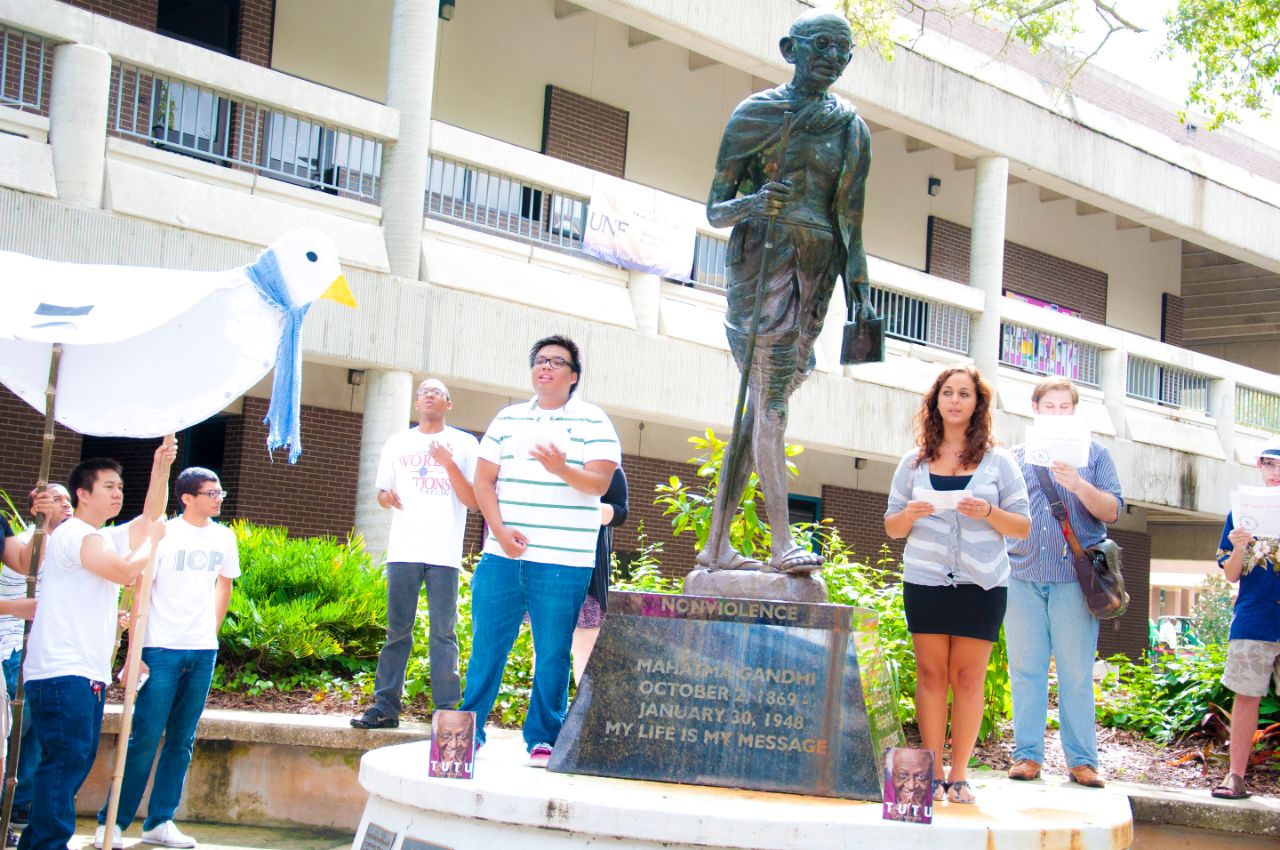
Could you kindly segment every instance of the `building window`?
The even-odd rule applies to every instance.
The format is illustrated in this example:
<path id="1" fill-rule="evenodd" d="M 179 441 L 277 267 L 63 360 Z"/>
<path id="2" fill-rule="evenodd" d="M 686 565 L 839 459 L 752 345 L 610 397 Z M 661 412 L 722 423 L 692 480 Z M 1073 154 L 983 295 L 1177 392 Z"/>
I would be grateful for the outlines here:
<path id="1" fill-rule="evenodd" d="M 234 55 L 235 51 L 240 14 L 240 0 L 158 0 L 156 28 L 158 33 L 229 55 Z"/>
<path id="2" fill-rule="evenodd" d="M 822 500 L 817 497 L 798 495 L 788 495 L 788 504 L 789 522 L 793 527 L 797 524 L 804 524 L 815 527 L 822 520 Z M 802 537 L 798 542 L 813 552 L 820 552 L 822 547 L 822 540 L 820 534 L 815 533 L 807 536 L 807 541 Z"/>
<path id="3" fill-rule="evenodd" d="M 229 101 L 209 90 L 175 81 L 157 79 L 154 83 L 151 136 L 158 147 L 214 162 L 225 162 L 228 156 L 229 134 Z"/>

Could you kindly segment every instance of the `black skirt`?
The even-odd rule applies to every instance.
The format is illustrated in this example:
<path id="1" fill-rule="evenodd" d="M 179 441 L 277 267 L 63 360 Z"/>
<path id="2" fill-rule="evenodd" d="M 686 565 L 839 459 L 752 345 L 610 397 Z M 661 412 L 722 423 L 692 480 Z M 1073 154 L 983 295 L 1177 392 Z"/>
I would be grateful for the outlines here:
<path id="1" fill-rule="evenodd" d="M 978 639 L 993 642 L 997 641 L 1007 605 L 1007 587 L 999 587 L 984 591 L 979 585 L 929 586 L 903 582 L 905 616 L 909 632 L 916 634 L 940 634 Z"/>

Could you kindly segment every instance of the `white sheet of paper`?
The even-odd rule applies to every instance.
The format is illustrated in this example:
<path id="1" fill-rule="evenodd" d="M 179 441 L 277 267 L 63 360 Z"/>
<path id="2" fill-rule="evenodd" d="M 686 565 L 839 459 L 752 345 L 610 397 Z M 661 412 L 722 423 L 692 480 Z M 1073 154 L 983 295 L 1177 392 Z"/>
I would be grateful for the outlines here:
<path id="1" fill-rule="evenodd" d="M 1242 486 L 1232 493 L 1231 502 L 1234 526 L 1246 529 L 1258 537 L 1280 537 L 1280 488 Z"/>
<path id="2" fill-rule="evenodd" d="M 1050 467 L 1054 461 L 1062 461 L 1077 469 L 1087 466 L 1089 457 L 1091 434 L 1086 420 L 1079 416 L 1036 416 L 1027 432 L 1024 458 L 1032 465 Z"/>
<path id="3" fill-rule="evenodd" d="M 912 499 L 918 501 L 926 501 L 933 505 L 936 511 L 953 510 L 961 499 L 972 497 L 972 492 L 968 490 L 950 491 L 940 491 L 922 487 L 913 487 Z"/>
<path id="4" fill-rule="evenodd" d="M 569 432 L 560 423 L 548 421 L 546 422 L 532 422 L 512 434 L 507 447 L 516 458 L 524 459 L 528 458 L 536 446 L 555 447 L 567 455 L 570 445 Z"/>

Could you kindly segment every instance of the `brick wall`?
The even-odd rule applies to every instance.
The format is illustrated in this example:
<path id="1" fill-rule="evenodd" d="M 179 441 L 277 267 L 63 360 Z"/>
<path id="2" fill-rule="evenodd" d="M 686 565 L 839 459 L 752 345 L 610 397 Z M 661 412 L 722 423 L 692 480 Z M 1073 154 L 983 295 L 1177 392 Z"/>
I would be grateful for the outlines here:
<path id="1" fill-rule="evenodd" d="M 275 0 L 240 0 L 240 16 L 237 49 L 237 57 L 241 60 L 265 67 L 270 66 Z"/>
<path id="2" fill-rule="evenodd" d="M 620 178 L 624 177 L 629 115 L 626 111 L 548 84 L 545 97 L 542 153 Z"/>
<path id="3" fill-rule="evenodd" d="M 662 551 L 658 556 L 662 564 L 662 574 L 674 578 L 682 578 L 694 568 L 695 538 L 690 531 L 677 537 L 672 534 L 671 518 L 662 514 L 662 509 L 654 504 L 657 484 L 666 484 L 673 474 L 686 483 L 699 481 L 696 465 L 628 455 L 624 455 L 623 468 L 628 480 L 628 521 L 614 531 L 614 547 L 617 552 L 637 552 L 641 546 L 636 536 L 642 523 L 648 545 L 661 543 Z"/>
<path id="4" fill-rule="evenodd" d="M 888 544 L 895 565 L 900 562 L 905 540 L 890 540 L 885 533 L 883 520 L 887 501 L 886 494 L 827 485 L 822 488 L 822 508 L 824 517 L 832 520 L 837 529 L 844 544 L 853 550 L 858 560 L 875 562 L 883 545 Z"/>
<path id="5" fill-rule="evenodd" d="M 161 442 L 160 438 L 143 439 L 83 436 L 81 454 L 83 458 L 102 457 L 112 458 L 123 465 L 124 500 L 117 520 L 128 521 L 142 513 L 155 450 Z M 176 463 L 171 470 L 169 500 L 165 510 L 169 516 L 180 512 L 180 507 L 173 491 L 173 481 L 181 470 Z"/>
<path id="6" fill-rule="evenodd" d="M 265 448 L 267 430 L 262 421 L 268 406 L 267 399 L 244 397 L 243 414 L 228 421 L 223 478 L 231 495 L 225 514 L 263 524 L 288 526 L 292 535 L 346 535 L 353 527 L 362 416 L 354 413 L 303 406 L 301 430 L 304 452 L 296 465 L 287 463 L 287 451 L 279 450 L 269 456 Z"/>
<path id="7" fill-rule="evenodd" d="M 1148 644 L 1148 624 L 1150 600 L 1150 534 L 1112 529 L 1108 535 L 1122 547 L 1125 585 L 1131 599 L 1128 611 L 1119 619 L 1101 622 L 1098 643 L 1098 657 L 1105 658 L 1117 653 L 1123 653 L 1133 660 L 1140 660 Z"/>
<path id="8" fill-rule="evenodd" d="M 1184 315 L 1185 303 L 1182 297 L 1168 293 L 1162 293 L 1161 341 L 1176 346 L 1182 346 L 1184 342 Z"/>
<path id="9" fill-rule="evenodd" d="M 1077 311 L 1088 321 L 1106 324 L 1108 276 L 1104 273 L 1030 248 L 1005 241 L 1003 288 Z M 929 217 L 926 272 L 961 283 L 968 284 L 970 241 L 970 228 L 935 217 Z"/>
<path id="10" fill-rule="evenodd" d="M 159 0 L 62 0 L 70 5 L 150 31 L 155 30 L 158 13 Z"/>
<path id="11" fill-rule="evenodd" d="M 25 515 L 29 505 L 28 494 L 37 481 L 43 444 L 44 417 L 0 384 L 0 433 L 5 436 L 0 442 L 0 488 L 9 494 L 17 508 Z M 50 474 L 50 481 L 65 483 L 71 470 L 81 460 L 81 435 L 60 426 L 55 426 L 55 439 Z"/>

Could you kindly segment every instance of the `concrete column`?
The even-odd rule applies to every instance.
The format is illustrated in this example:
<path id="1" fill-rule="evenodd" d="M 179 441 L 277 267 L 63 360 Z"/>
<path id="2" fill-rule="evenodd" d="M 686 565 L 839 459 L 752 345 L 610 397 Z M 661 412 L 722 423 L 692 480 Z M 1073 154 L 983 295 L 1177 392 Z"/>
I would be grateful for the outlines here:
<path id="1" fill-rule="evenodd" d="M 381 198 L 383 215 L 382 225 L 391 274 L 416 280 L 426 278 L 421 265 L 424 198 L 427 182 L 430 127 L 437 40 L 437 3 L 420 0 L 393 0 L 386 104 L 400 111 L 399 139 L 384 149 Z"/>
<path id="2" fill-rule="evenodd" d="M 976 160 L 969 277 L 970 285 L 985 292 L 985 301 L 982 314 L 976 317 L 971 329 L 970 354 L 980 372 L 995 386 L 996 369 L 999 356 L 1000 332 L 1000 301 L 1002 294 L 1003 260 L 1005 233 L 1008 161 L 1005 157 L 980 157 Z"/>
<path id="3" fill-rule="evenodd" d="M 648 336 L 657 336 L 659 327 L 661 294 L 661 278 L 655 274 L 631 271 L 628 276 L 628 288 L 638 329 L 642 333 Z"/>
<path id="4" fill-rule="evenodd" d="M 1127 397 L 1127 352 L 1119 349 L 1104 350 L 1100 351 L 1099 376 L 1099 386 L 1104 396 L 1104 404 L 1109 414 L 1116 432 L 1116 437 L 1120 439 L 1127 437 L 1127 427 L 1125 416 Z"/>
<path id="5" fill-rule="evenodd" d="M 58 198 L 66 202 L 89 207 L 102 207 L 104 187 L 105 151 L 110 89 L 111 56 L 97 47 L 71 43 L 58 46 L 54 49 L 50 102 L 49 134 Z"/>
<path id="6" fill-rule="evenodd" d="M 414 379 L 411 373 L 404 371 L 380 370 L 366 370 L 365 375 L 365 393 L 355 510 L 355 529 L 364 536 L 366 548 L 376 560 L 380 558 L 386 547 L 392 514 L 377 504 L 376 472 L 382 448 L 391 435 L 408 427 L 414 390 Z"/>
<path id="7" fill-rule="evenodd" d="M 1210 411 L 1214 419 L 1220 441 L 1228 462 L 1233 464 L 1236 460 L 1235 445 L 1236 404 L 1237 387 L 1234 378 L 1228 377 L 1223 379 L 1216 380 L 1211 383 Z"/>

